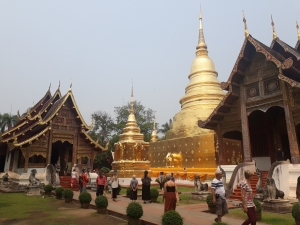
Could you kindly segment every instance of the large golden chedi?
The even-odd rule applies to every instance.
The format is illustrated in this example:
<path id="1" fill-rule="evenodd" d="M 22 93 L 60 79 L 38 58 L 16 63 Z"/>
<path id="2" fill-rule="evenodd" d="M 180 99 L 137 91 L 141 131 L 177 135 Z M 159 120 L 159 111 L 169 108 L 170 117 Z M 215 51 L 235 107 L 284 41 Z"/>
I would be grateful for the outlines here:
<path id="1" fill-rule="evenodd" d="M 123 133 L 119 137 L 119 142 L 114 144 L 114 161 L 112 164 L 112 170 L 117 170 L 119 178 L 130 178 L 134 173 L 138 177 L 142 177 L 145 170 L 150 170 L 150 162 L 148 159 L 148 155 L 149 143 L 144 141 L 144 135 L 140 133 L 140 129 L 137 125 L 136 119 L 134 114 L 134 110 L 133 106 L 134 106 L 133 92 L 132 90 L 131 99 L 131 107 L 130 112 L 126 126 L 123 130 Z"/>
<path id="2" fill-rule="evenodd" d="M 204 120 L 208 117 L 223 98 L 225 94 L 222 90 L 219 82 L 217 79 L 218 74 L 215 69 L 214 63 L 208 55 L 207 46 L 205 42 L 202 24 L 202 16 L 200 13 L 200 23 L 198 44 L 196 47 L 196 57 L 193 61 L 191 68 L 190 74 L 188 77 L 190 81 L 185 90 L 185 95 L 180 99 L 181 111 L 174 116 L 171 130 L 167 132 L 166 139 L 180 138 L 198 135 L 211 132 L 210 130 L 198 128 L 198 120 Z"/>

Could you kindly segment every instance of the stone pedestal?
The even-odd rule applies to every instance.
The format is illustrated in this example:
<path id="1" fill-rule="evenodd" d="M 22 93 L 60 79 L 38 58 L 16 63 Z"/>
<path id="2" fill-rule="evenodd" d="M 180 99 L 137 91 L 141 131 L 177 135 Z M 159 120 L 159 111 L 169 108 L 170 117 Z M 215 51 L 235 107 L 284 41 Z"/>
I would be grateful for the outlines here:
<path id="1" fill-rule="evenodd" d="M 199 192 L 192 192 L 189 197 L 189 199 L 196 200 L 206 200 L 207 195 L 212 193 L 209 191 L 201 191 Z"/>
<path id="2" fill-rule="evenodd" d="M 268 200 L 264 200 L 262 206 L 263 211 L 266 211 L 271 212 L 284 214 L 285 213 L 290 213 L 291 211 L 292 206 L 289 201 L 290 200 L 278 199 L 272 199 Z"/>
<path id="3" fill-rule="evenodd" d="M 255 200 L 262 201 L 263 199 L 263 194 L 259 193 L 257 194 L 255 194 L 254 197 Z"/>
<path id="4" fill-rule="evenodd" d="M 30 196 L 34 196 L 41 195 L 40 192 L 40 187 L 38 186 L 30 186 L 26 187 L 28 188 L 27 194 L 25 195 Z"/>

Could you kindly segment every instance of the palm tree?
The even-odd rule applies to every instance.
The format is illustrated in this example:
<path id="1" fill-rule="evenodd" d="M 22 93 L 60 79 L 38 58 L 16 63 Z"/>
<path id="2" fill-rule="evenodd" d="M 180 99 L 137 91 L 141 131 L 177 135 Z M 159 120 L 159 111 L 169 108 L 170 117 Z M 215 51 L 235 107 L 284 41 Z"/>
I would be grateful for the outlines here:
<path id="1" fill-rule="evenodd" d="M 12 115 L 7 113 L 3 113 L 5 114 L 1 115 L 0 120 L 0 127 L 1 133 L 5 132 L 6 130 L 10 130 L 18 121 L 18 116 L 16 115 Z"/>
<path id="2" fill-rule="evenodd" d="M 169 122 L 165 122 L 167 123 L 161 125 L 162 128 L 157 130 L 159 131 L 158 132 L 163 134 L 163 136 L 159 139 L 163 139 L 161 140 L 165 139 L 165 134 L 166 136 L 167 130 L 168 132 L 171 128 L 172 119 L 169 119 Z"/>

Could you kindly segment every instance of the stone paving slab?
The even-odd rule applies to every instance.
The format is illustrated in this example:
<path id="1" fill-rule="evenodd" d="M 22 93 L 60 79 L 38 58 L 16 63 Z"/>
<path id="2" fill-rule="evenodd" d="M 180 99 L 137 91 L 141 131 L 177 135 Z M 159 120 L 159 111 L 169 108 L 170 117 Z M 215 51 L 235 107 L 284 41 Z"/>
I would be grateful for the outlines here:
<path id="1" fill-rule="evenodd" d="M 176 210 L 184 219 L 184 225 L 211 225 L 216 217 L 216 215 L 204 212 L 203 211 L 208 208 L 206 203 L 200 203 L 198 204 L 187 205 L 181 206 L 177 206 Z M 161 218 L 164 212 L 164 204 L 151 203 L 143 204 L 142 200 L 137 200 L 137 202 L 141 203 L 144 211 L 144 215 L 142 216 L 141 220 L 143 220 L 142 224 L 161 224 Z M 131 201 L 130 199 L 119 195 L 116 202 L 112 201 L 112 199 L 108 197 L 109 204 L 108 205 L 108 210 L 117 213 L 115 214 L 118 218 L 118 215 L 124 215 L 120 218 L 126 218 L 126 209 L 128 205 Z M 231 218 L 224 216 L 222 220 L 230 225 L 241 225 L 244 221 L 241 219 Z M 96 193 L 91 191 L 92 198 L 91 205 L 95 205 L 94 201 L 96 197 Z M 80 192 L 76 191 L 75 190 L 73 199 L 78 200 L 79 194 Z M 267 225 L 265 224 L 257 221 L 257 225 Z M 229 202 L 229 206 L 235 203 L 233 202 Z"/>

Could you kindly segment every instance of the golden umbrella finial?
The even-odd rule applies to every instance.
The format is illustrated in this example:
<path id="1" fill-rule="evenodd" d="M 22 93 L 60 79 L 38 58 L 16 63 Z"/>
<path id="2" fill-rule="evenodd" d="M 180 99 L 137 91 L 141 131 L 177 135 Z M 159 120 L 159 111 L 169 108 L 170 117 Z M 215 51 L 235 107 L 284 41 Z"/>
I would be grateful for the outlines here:
<path id="1" fill-rule="evenodd" d="M 300 42 L 300 32 L 298 22 L 296 20 L 296 26 L 298 35 L 298 39 Z"/>
<path id="2" fill-rule="evenodd" d="M 198 44 L 196 48 L 197 49 L 196 54 L 197 55 L 203 56 L 207 55 L 208 51 L 207 50 L 207 44 L 206 46 L 204 35 L 202 21 L 202 11 L 201 6 L 200 4 L 200 8 L 199 23 L 199 31 Z"/>
<path id="3" fill-rule="evenodd" d="M 131 107 L 130 112 L 133 113 L 134 113 L 134 107 L 133 109 L 134 104 L 134 100 L 133 87 L 133 77 L 132 80 L 132 84 L 131 97 L 131 103 L 130 101 Z"/>
<path id="4" fill-rule="evenodd" d="M 249 35 L 249 32 L 247 26 L 246 20 L 243 9 L 242 11 L 243 17 L 244 27 L 244 31 L 246 39 Z"/>
<path id="5" fill-rule="evenodd" d="M 275 29 L 274 22 L 271 14 L 271 22 L 273 33 L 273 39 L 274 41 L 277 37 L 276 30 Z"/>

